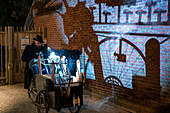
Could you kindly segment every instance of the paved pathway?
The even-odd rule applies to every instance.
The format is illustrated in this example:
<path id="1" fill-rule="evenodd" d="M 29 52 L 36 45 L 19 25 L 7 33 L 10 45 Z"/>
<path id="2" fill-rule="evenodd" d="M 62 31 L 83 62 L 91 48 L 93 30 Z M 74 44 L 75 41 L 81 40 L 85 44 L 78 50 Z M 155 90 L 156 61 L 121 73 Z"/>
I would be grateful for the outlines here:
<path id="1" fill-rule="evenodd" d="M 17 85 L 12 85 L 0 86 L 0 113 L 37 113 L 36 108 L 29 100 L 27 93 L 27 90 L 23 88 L 23 84 L 15 84 Z M 139 112 L 136 110 L 131 110 L 124 107 L 120 106 L 108 101 L 109 99 L 109 97 L 104 97 L 100 95 L 92 93 L 93 92 L 84 91 L 84 104 L 81 108 L 80 113 L 142 113 L 141 111 Z M 68 107 L 63 109 L 61 109 L 60 113 L 69 113 Z M 49 113 L 57 113 L 57 111 L 50 109 Z M 145 113 L 147 112 L 142 112 Z"/>

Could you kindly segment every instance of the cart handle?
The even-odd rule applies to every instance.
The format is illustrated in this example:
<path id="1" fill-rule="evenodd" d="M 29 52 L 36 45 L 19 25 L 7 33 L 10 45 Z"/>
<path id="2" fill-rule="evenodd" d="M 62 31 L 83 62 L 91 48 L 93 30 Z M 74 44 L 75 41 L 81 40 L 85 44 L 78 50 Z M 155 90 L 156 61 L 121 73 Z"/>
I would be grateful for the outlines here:
<path id="1" fill-rule="evenodd" d="M 69 83 L 62 83 L 56 84 L 53 86 L 57 86 L 65 84 L 72 84 L 81 83 L 83 82 L 71 82 Z"/>

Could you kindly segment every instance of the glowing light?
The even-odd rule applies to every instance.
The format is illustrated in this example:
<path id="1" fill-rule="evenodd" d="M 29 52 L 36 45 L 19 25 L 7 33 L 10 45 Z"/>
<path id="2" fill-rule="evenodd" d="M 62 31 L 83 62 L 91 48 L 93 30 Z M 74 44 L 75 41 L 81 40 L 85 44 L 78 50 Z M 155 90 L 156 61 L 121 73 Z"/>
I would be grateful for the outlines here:
<path id="1" fill-rule="evenodd" d="M 50 47 L 47 48 L 47 49 L 50 53 L 52 51 Z"/>
<path id="2" fill-rule="evenodd" d="M 49 58 L 51 61 L 59 62 L 60 60 L 60 56 L 58 56 L 53 52 L 51 52 Z"/>

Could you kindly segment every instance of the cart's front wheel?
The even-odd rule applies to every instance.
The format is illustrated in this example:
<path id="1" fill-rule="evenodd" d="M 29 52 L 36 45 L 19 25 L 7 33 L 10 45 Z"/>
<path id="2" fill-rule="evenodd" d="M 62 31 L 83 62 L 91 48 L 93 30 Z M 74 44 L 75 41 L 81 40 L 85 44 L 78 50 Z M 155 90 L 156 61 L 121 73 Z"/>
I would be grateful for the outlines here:
<path id="1" fill-rule="evenodd" d="M 49 109 L 49 104 L 48 100 L 45 95 L 45 93 L 41 92 L 40 92 L 37 97 L 37 112 L 40 113 L 48 113 Z"/>
<path id="2" fill-rule="evenodd" d="M 73 113 L 78 113 L 80 110 L 80 106 L 76 106 L 74 107 L 69 107 L 70 112 Z"/>

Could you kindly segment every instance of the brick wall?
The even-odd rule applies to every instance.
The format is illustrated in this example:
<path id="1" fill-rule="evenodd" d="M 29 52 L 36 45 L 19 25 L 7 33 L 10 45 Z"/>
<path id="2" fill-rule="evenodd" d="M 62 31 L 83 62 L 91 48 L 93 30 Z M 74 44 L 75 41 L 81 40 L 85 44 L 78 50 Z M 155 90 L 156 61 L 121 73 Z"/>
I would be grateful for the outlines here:
<path id="1" fill-rule="evenodd" d="M 48 14 L 50 15 L 39 16 L 35 16 L 34 19 L 35 27 L 43 27 L 41 26 L 47 27 L 48 31 L 47 32 L 47 36 L 48 38 L 47 37 L 48 46 L 49 46 L 53 49 L 62 49 L 64 48 L 63 43 L 64 45 L 67 41 L 67 38 L 65 37 L 63 29 L 62 18 L 57 14 Z M 35 13 L 37 12 L 35 9 Z"/>
<path id="2" fill-rule="evenodd" d="M 47 27 L 47 44 L 53 49 L 78 49 L 82 51 L 81 60 L 82 64 L 81 68 L 85 70 L 88 80 L 89 87 L 93 90 L 101 93 L 123 98 L 128 96 L 129 98 L 135 97 L 157 102 L 160 99 L 162 103 L 166 103 L 170 102 L 169 92 L 170 88 L 170 40 L 167 39 L 170 32 L 168 9 L 168 0 L 156 0 L 152 1 L 144 0 L 131 0 L 130 2 L 116 3 L 111 3 L 103 1 L 103 3 L 99 3 L 99 1 L 91 0 L 82 1 L 78 2 L 74 0 L 67 0 L 68 6 L 63 4 L 62 11 L 62 16 L 57 13 L 41 16 L 36 16 L 35 14 L 34 21 L 35 27 Z M 158 14 L 161 8 L 162 14 Z M 110 83 L 113 82 L 113 85 Z"/>

